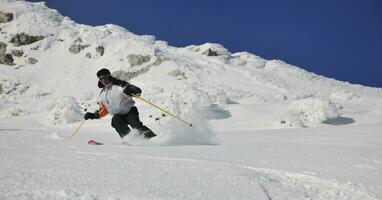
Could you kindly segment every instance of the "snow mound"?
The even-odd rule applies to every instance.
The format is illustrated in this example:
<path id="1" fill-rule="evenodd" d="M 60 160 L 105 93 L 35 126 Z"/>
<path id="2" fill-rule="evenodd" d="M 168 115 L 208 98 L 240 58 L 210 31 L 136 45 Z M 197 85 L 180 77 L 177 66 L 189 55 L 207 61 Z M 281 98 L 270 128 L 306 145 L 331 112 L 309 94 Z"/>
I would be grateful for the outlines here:
<path id="1" fill-rule="evenodd" d="M 282 123 L 290 126 L 291 127 L 304 127 L 313 126 L 321 123 L 330 122 L 336 119 L 340 119 L 341 117 L 337 107 L 330 100 L 319 98 L 315 98 L 311 97 L 313 98 L 309 98 L 298 100 L 290 104 L 290 116 L 294 116 L 287 122 L 283 121 Z"/>
<path id="2" fill-rule="evenodd" d="M 73 122 L 79 121 L 79 120 L 83 119 L 83 114 L 81 111 L 80 107 L 76 101 L 73 97 L 64 97 L 60 98 L 56 101 L 54 106 L 51 110 L 47 115 L 47 121 L 52 124 L 67 124 Z"/>
<path id="3" fill-rule="evenodd" d="M 247 52 L 240 52 L 232 54 L 233 58 L 230 59 L 230 62 L 235 65 L 243 66 L 252 67 L 259 69 L 265 67 L 265 66 L 267 62 L 266 60 L 260 57 Z"/>
<path id="4" fill-rule="evenodd" d="M 225 47 L 220 44 L 214 43 L 204 43 L 206 44 L 198 45 L 192 45 L 185 47 L 187 49 L 204 55 L 211 56 L 218 56 L 222 55 L 223 56 L 230 56 L 231 54 Z"/>
<path id="5" fill-rule="evenodd" d="M 179 87 L 171 93 L 172 98 L 166 106 L 174 108 L 175 113 L 183 113 L 183 115 L 196 111 L 201 114 L 204 118 L 208 120 L 215 119 L 223 119 L 231 117 L 231 113 L 223 108 L 227 106 L 225 105 L 232 103 L 232 102 L 227 96 L 224 90 L 218 89 L 206 89 L 201 85 L 196 83 L 196 84 L 188 86 L 183 87 Z"/>

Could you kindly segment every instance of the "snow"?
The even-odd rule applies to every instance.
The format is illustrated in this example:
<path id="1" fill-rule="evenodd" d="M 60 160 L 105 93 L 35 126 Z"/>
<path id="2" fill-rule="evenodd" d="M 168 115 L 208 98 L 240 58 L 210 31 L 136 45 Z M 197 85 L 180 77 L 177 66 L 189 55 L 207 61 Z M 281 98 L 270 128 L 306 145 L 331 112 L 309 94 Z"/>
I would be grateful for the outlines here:
<path id="1" fill-rule="evenodd" d="M 14 58 L 14 66 L 0 65 L 0 199 L 382 199 L 382 156 L 380 131 L 382 127 L 382 89 L 355 85 L 320 76 L 279 60 L 268 60 L 247 52 L 232 53 L 221 44 L 209 43 L 178 48 L 168 46 L 167 42 L 156 40 L 154 36 L 139 36 L 121 27 L 110 24 L 94 27 L 78 24 L 42 3 L 8 0 L 0 0 L 0 11 L 14 13 L 14 20 L 0 25 L 1 30 L 0 41 L 7 44 L 6 53 L 16 50 L 23 50 L 24 56 Z M 142 101 L 136 100 L 141 120 L 159 136 L 148 140 L 144 139 L 134 130 L 122 141 L 110 125 L 110 115 L 103 120 L 88 120 L 71 141 L 67 139 L 81 122 L 85 110 L 93 111 L 97 109 L 98 92 L 96 72 L 103 67 L 109 68 L 114 74 L 133 75 L 130 82 L 142 88 L 142 97 L 193 124 L 192 128 Z M 16 47 L 9 42 L 14 35 L 22 32 L 32 35 L 41 35 L 46 38 L 31 44 Z M 149 61 L 138 65 L 129 63 L 128 55 L 150 56 Z M 69 48 L 74 44 L 87 46 L 77 54 L 70 53 Z M 93 139 L 106 144 L 99 146 L 87 146 L 87 141 Z M 32 56 L 38 63 L 32 65 L 25 61 Z M 96 50 L 99 45 L 106 49 L 103 56 Z"/>
<path id="2" fill-rule="evenodd" d="M 255 199 L 380 199 L 382 190 L 380 177 L 382 168 L 381 153 L 382 140 L 379 136 L 382 124 L 349 125 L 344 127 L 334 126 L 298 129 L 261 130 L 226 132 L 219 132 L 220 145 L 188 145 L 176 146 L 159 144 L 156 140 L 143 143 L 144 139 L 135 138 L 135 144 L 126 146 L 120 144 L 118 137 L 101 121 L 86 122 L 80 134 L 70 141 L 65 140 L 75 126 L 66 126 L 53 128 L 35 129 L 27 124 L 24 129 L 10 129 L 25 120 L 6 119 L 2 122 L 0 155 L 2 159 L 0 178 L 4 184 L 0 185 L 1 199 Z M 105 142 L 104 146 L 91 146 L 85 144 L 91 138 Z M 30 123 L 32 119 L 24 119 Z"/>

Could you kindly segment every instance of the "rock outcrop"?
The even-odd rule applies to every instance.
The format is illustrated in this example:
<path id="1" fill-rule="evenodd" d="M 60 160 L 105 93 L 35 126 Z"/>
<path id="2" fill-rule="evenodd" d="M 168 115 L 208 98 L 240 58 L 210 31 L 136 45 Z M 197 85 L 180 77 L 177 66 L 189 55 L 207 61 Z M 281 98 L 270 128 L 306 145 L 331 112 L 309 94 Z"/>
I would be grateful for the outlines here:
<path id="1" fill-rule="evenodd" d="M 0 64 L 10 65 L 11 66 L 15 65 L 13 62 L 14 60 L 11 54 L 5 54 L 4 56 L 0 56 Z"/>
<path id="2" fill-rule="evenodd" d="M 105 50 L 103 46 L 98 46 L 96 47 L 96 51 L 101 57 L 102 55 L 103 57 L 104 53 Z"/>
<path id="3" fill-rule="evenodd" d="M 89 45 L 73 44 L 69 49 L 70 52 L 74 54 L 78 54 L 79 53 L 84 49 L 88 47 L 89 47 Z"/>
<path id="4" fill-rule="evenodd" d="M 21 50 L 12 50 L 11 53 L 12 55 L 18 57 L 20 57 L 25 53 Z"/>
<path id="5" fill-rule="evenodd" d="M 148 55 L 139 55 L 131 54 L 127 56 L 127 58 L 131 66 L 132 67 L 141 65 L 149 61 L 152 58 Z"/>
<path id="6" fill-rule="evenodd" d="M 7 45 L 5 43 L 1 42 L 0 43 L 0 64 L 11 65 L 11 66 L 15 64 L 13 62 L 14 60 L 11 54 L 7 54 L 6 51 Z"/>
<path id="7" fill-rule="evenodd" d="M 37 59 L 30 57 L 27 59 L 27 63 L 29 64 L 33 64 L 32 65 L 37 63 L 39 61 Z"/>
<path id="8" fill-rule="evenodd" d="M 13 15 L 12 13 L 8 13 L 2 12 L 0 10 L 0 23 L 4 23 L 9 22 L 13 20 Z"/>
<path id="9" fill-rule="evenodd" d="M 6 51 L 6 49 L 7 45 L 5 43 L 1 42 L 0 43 L 0 55 L 5 55 Z"/>
<path id="10" fill-rule="evenodd" d="M 31 44 L 37 41 L 44 39 L 44 36 L 31 36 L 25 33 L 19 33 L 12 37 L 12 38 L 10 42 L 13 43 L 14 46 L 19 46 Z"/>

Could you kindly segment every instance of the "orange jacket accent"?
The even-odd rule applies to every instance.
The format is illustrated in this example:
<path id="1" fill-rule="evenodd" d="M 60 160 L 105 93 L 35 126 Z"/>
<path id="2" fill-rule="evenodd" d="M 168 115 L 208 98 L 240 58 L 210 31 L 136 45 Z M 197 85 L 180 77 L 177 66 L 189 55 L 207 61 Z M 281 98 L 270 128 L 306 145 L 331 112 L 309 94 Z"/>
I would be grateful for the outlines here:
<path id="1" fill-rule="evenodd" d="M 99 106 L 100 104 L 99 117 L 101 118 L 107 115 L 108 115 L 109 112 L 108 111 L 106 106 L 101 102 L 100 102 Z"/>

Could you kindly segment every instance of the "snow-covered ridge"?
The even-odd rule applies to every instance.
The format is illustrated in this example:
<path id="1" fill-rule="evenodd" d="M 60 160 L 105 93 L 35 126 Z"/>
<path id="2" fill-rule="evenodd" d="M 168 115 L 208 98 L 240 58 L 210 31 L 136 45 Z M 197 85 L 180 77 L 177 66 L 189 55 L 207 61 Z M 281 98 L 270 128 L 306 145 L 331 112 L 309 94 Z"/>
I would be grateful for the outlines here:
<path id="1" fill-rule="evenodd" d="M 117 76 L 128 80 L 142 88 L 144 97 L 176 114 L 186 118 L 193 112 L 201 114 L 218 129 L 227 128 L 228 123 L 232 129 L 301 127 L 372 122 L 380 122 L 382 118 L 382 90 L 338 81 L 314 74 L 279 60 L 267 60 L 247 52 L 232 53 L 221 45 L 210 43 L 179 48 L 168 46 L 165 41 L 156 40 L 154 36 L 140 36 L 132 33 L 124 28 L 111 24 L 95 27 L 79 24 L 40 3 L 8 0 L 0 0 L 0 12 L 11 13 L 13 17 L 12 21 L 0 23 L 0 42 L 6 45 L 3 55 L 12 55 L 13 62 L 6 65 L 0 63 L 0 116 L 5 117 L 26 115 L 40 113 L 44 114 L 42 121 L 48 124 L 73 122 L 81 119 L 83 109 L 95 110 L 98 96 L 97 80 L 95 74 L 101 67 L 107 67 Z M 138 102 L 142 110 L 142 119 L 156 129 L 164 129 L 165 125 L 173 121 L 148 105 Z M 32 36 L 43 36 L 43 38 L 28 44 L 23 45 L 13 42 L 16 35 L 22 33 Z M 252 113 L 250 119 L 240 117 L 243 112 Z"/>

